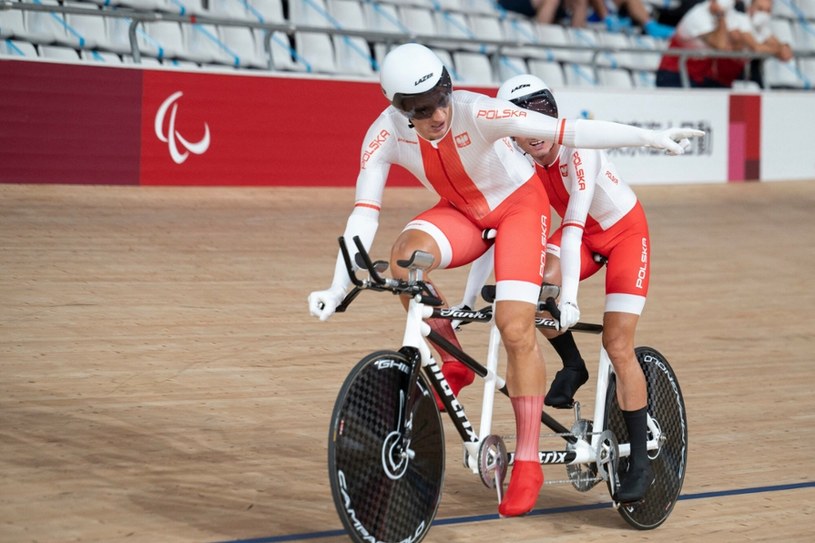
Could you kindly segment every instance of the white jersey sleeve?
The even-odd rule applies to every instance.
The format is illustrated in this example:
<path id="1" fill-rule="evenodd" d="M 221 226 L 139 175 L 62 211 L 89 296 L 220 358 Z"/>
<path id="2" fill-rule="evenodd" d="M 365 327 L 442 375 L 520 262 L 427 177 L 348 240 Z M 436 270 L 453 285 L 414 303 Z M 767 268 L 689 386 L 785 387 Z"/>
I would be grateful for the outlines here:
<path id="1" fill-rule="evenodd" d="M 557 119 L 529 110 L 523 109 L 507 101 L 484 96 L 477 102 L 476 115 L 477 126 L 485 137 L 494 141 L 506 137 L 522 137 L 537 138 L 547 141 L 551 141 L 571 147 L 578 147 L 598 149 L 633 146 L 647 146 L 653 144 L 653 135 L 652 131 L 628 125 L 607 121 L 590 120 L 580 119 L 573 121 L 563 118 Z"/>
<path id="2" fill-rule="evenodd" d="M 391 164 L 396 160 L 397 152 L 395 131 L 392 125 L 391 117 L 383 113 L 370 127 L 364 139 L 360 155 L 360 168 L 357 180 L 354 207 L 347 221 L 343 236 L 351 256 L 357 252 L 353 237 L 358 235 L 366 251 L 372 246 L 378 226 L 378 219 L 381 209 L 384 190 Z M 338 252 L 332 287 L 339 287 L 346 290 L 351 283 L 342 254 Z"/>
<path id="3" fill-rule="evenodd" d="M 561 303 L 571 302 L 577 305 L 577 296 L 579 284 L 581 264 L 580 259 L 583 233 L 592 203 L 594 199 L 598 176 L 602 175 L 602 152 L 595 150 L 585 150 L 569 149 L 568 155 L 564 158 L 568 161 L 570 174 L 567 180 L 569 186 L 566 187 L 570 195 L 566 211 L 562 221 L 561 254 L 560 252 L 562 284 Z"/>

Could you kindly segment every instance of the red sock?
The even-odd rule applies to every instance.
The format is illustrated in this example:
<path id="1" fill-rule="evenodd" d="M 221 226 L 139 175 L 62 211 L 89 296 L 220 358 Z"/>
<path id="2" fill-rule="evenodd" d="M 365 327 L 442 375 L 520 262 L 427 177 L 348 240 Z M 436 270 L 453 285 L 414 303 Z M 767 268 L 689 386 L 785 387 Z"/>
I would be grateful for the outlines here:
<path id="1" fill-rule="evenodd" d="M 509 486 L 499 507 L 499 513 L 503 516 L 516 516 L 525 514 L 533 508 L 543 483 L 543 473 L 539 462 L 538 449 L 541 421 L 540 421 L 544 396 L 523 396 L 510 398 L 515 412 L 517 440 L 514 465 Z"/>
<path id="2" fill-rule="evenodd" d="M 539 462 L 538 450 L 541 424 L 541 414 L 543 406 L 544 396 L 520 396 L 511 398 L 513 409 L 515 414 L 517 439 L 515 456 L 516 460 Z"/>

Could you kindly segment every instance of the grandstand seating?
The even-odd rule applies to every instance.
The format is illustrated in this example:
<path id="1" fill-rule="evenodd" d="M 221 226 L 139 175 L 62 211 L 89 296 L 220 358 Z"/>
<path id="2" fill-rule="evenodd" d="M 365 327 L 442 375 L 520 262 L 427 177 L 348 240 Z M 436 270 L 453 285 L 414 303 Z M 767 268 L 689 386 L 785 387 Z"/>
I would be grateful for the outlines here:
<path id="1" fill-rule="evenodd" d="M 373 79 L 386 52 L 396 43 L 421 35 L 446 63 L 456 83 L 490 86 L 519 73 L 535 73 L 553 86 L 653 88 L 661 53 L 668 42 L 637 34 L 611 33 L 601 26 L 582 29 L 567 28 L 561 25 L 542 25 L 506 12 L 491 0 L 64 0 L 23 0 L 17 4 L 37 4 L 48 9 L 0 9 L 0 57 L 39 58 L 69 62 L 136 63 L 182 69 L 245 69 L 328 74 Z M 790 42 L 797 51 L 815 51 L 815 0 L 775 0 L 773 25 L 777 35 Z M 815 81 L 815 56 L 805 56 L 785 64 L 773 59 L 765 61 L 765 75 L 771 86 L 808 90 Z M 663 8 L 669 0 L 648 0 Z M 129 38 L 134 30 L 135 44 Z"/>
<path id="2" fill-rule="evenodd" d="M 478 53 L 463 51 L 456 51 L 452 53 L 453 63 L 455 67 L 458 81 L 465 84 L 490 86 L 501 83 L 496 76 L 488 57 Z"/>
<path id="3" fill-rule="evenodd" d="M 557 89 L 566 86 L 566 82 L 562 67 L 560 63 L 553 61 L 534 59 L 530 59 L 528 62 L 529 73 L 541 78 L 550 88 Z"/>

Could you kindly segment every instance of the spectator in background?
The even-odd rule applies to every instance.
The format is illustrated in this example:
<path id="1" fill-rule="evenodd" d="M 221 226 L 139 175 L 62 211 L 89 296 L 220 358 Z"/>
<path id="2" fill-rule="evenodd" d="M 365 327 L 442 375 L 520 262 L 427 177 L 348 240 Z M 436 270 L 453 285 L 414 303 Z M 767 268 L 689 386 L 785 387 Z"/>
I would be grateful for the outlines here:
<path id="1" fill-rule="evenodd" d="M 781 43 L 772 33 L 770 26 L 772 0 L 754 0 L 744 14 L 736 10 L 731 0 L 709 0 L 696 5 L 685 14 L 677 28 L 677 34 L 668 46 L 672 48 L 698 49 L 703 48 L 725 51 L 748 51 L 773 54 L 778 60 L 787 61 L 793 58 L 792 50 L 788 44 Z M 698 87 L 730 88 L 736 80 L 742 77 L 748 58 L 689 58 L 687 64 L 690 86 Z M 678 56 L 664 55 L 657 74 L 657 87 L 682 87 Z M 761 86 L 760 62 L 755 62 L 755 69 L 751 71 L 755 81 Z"/>
<path id="2" fill-rule="evenodd" d="M 707 0 L 694 6 L 684 15 L 677 26 L 676 32 L 669 44 L 669 48 L 696 50 L 732 50 L 732 45 L 727 31 L 726 14 L 734 9 L 733 0 Z M 723 87 L 714 75 L 713 59 L 702 57 L 689 57 L 686 65 L 691 87 Z M 656 83 L 658 87 L 682 87 L 679 57 L 675 55 L 664 55 L 657 72 Z"/>
<path id="3" fill-rule="evenodd" d="M 663 7 L 657 8 L 658 12 L 658 18 L 659 22 L 673 27 L 677 27 L 679 22 L 686 13 L 694 6 L 704 1 L 705 0 L 668 0 L 668 4 Z"/>
<path id="4" fill-rule="evenodd" d="M 526 16 L 541 24 L 552 24 L 568 20 L 571 27 L 586 27 L 588 15 L 588 0 L 498 0 L 498 4 L 506 10 Z"/>
<path id="5" fill-rule="evenodd" d="M 605 23 L 606 27 L 609 31 L 623 31 L 631 27 L 633 23 L 641 27 L 644 33 L 657 39 L 670 39 L 675 33 L 674 27 L 660 23 L 651 17 L 651 13 L 641 0 L 590 0 L 591 6 L 597 19 Z"/>
<path id="6" fill-rule="evenodd" d="M 497 0 L 504 9 L 527 16 L 542 24 L 553 24 L 563 21 L 569 26 L 579 28 L 586 27 L 589 20 L 603 22 L 608 30 L 618 32 L 632 28 L 632 22 L 641 27 L 645 33 L 659 39 L 668 39 L 674 34 L 674 28 L 660 23 L 650 17 L 650 13 L 641 0 L 608 0 L 608 4 L 603 0 Z M 589 17 L 589 5 L 594 12 Z"/>
<path id="7" fill-rule="evenodd" d="M 793 53 L 789 44 L 783 43 L 774 35 L 770 24 L 773 0 L 745 0 L 749 2 L 745 13 L 737 11 L 728 12 L 726 19 L 729 36 L 733 50 L 739 50 L 770 54 L 784 62 L 793 59 Z M 744 71 L 746 66 L 750 63 L 749 77 L 760 86 L 762 86 L 761 68 L 763 63 L 761 59 L 755 59 L 751 62 L 747 59 L 717 59 L 717 79 L 726 87 L 731 87 L 734 81 L 747 75 Z"/>

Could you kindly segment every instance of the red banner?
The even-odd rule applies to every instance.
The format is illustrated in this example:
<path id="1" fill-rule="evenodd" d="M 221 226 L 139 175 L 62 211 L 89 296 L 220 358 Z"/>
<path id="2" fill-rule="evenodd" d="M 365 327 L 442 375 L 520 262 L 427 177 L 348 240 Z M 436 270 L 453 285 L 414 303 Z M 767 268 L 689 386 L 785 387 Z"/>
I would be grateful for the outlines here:
<path id="1" fill-rule="evenodd" d="M 150 71 L 145 73 L 142 109 L 142 141 L 141 184 L 213 185 L 244 185 L 353 186 L 358 172 L 362 139 L 369 125 L 387 104 L 377 84 L 322 80 L 308 80 L 284 77 L 266 77 L 162 72 Z M 388 184 L 416 184 L 405 172 L 395 173 Z"/>
<path id="2" fill-rule="evenodd" d="M 729 121 L 729 138 L 730 148 L 728 170 L 728 179 L 731 183 L 746 180 L 756 181 L 760 179 L 761 149 L 761 95 L 731 95 L 729 98 L 730 102 Z"/>
<path id="3" fill-rule="evenodd" d="M 137 184 L 140 149 L 139 128 L 142 72 L 138 70 L 112 69 L 42 62 L 2 60 L 0 64 L 0 182 L 13 183 L 132 184 Z"/>
<path id="4" fill-rule="evenodd" d="M 79 184 L 339 186 L 355 186 L 361 149 L 367 128 L 387 105 L 377 82 L 360 82 L 266 74 L 223 74 L 166 70 L 144 70 L 132 67 L 85 66 L 42 62 L 0 60 L 0 182 L 74 183 Z M 400 167 L 391 170 L 388 186 L 418 186 L 418 181 Z"/>

